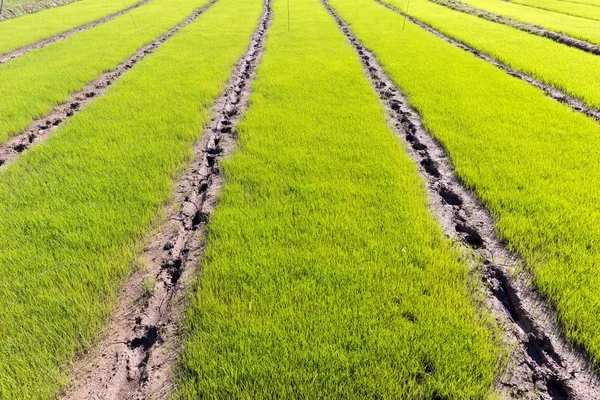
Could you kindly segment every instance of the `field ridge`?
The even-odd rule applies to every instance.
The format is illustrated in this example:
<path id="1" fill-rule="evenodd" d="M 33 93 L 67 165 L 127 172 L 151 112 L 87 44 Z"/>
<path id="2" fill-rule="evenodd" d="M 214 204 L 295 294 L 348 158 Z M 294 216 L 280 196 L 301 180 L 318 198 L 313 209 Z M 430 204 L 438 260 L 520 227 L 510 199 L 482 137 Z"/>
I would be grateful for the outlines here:
<path id="1" fill-rule="evenodd" d="M 184 27 L 193 22 L 219 0 L 211 0 L 197 9 L 188 17 L 148 44 L 136 51 L 132 56 L 118 64 L 115 68 L 102 74 L 83 88 L 71 94 L 68 99 L 54 107 L 49 113 L 36 119 L 21 132 L 11 137 L 4 143 L 0 143 L 0 169 L 9 165 L 13 162 L 23 153 L 35 145 L 44 141 L 57 130 L 69 119 L 81 111 L 90 103 L 101 96 L 129 70 L 136 64 L 157 50 L 169 39 Z"/>
<path id="2" fill-rule="evenodd" d="M 366 48 L 352 32 L 349 26 L 326 0 L 321 0 L 351 44 L 364 67 L 365 73 L 384 106 L 390 119 L 389 125 L 401 140 L 426 182 L 429 201 L 432 212 L 440 223 L 446 236 L 459 241 L 467 254 L 474 253 L 478 260 L 483 281 L 479 288 L 486 297 L 486 303 L 505 333 L 508 347 L 512 349 L 509 365 L 499 380 L 500 390 L 514 398 L 519 397 L 524 393 L 542 393 L 553 398 L 597 399 L 600 394 L 600 380 L 592 371 L 592 364 L 588 355 L 571 346 L 555 321 L 556 313 L 530 283 L 532 278 L 524 271 L 515 276 L 512 272 L 524 262 L 497 237 L 494 219 L 473 191 L 468 189 L 455 172 L 446 149 L 426 130 L 419 114 L 408 102 L 406 97 L 386 72 L 372 52 Z"/>

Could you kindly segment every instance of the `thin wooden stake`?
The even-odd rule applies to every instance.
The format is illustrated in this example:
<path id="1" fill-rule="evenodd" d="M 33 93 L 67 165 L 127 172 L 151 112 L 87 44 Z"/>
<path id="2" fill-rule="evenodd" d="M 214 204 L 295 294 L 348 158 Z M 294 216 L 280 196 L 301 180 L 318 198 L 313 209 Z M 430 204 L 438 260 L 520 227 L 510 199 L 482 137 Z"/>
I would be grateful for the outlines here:
<path id="1" fill-rule="evenodd" d="M 130 16 L 136 29 L 137 29 L 137 25 L 131 13 L 131 10 L 128 10 L 128 13 Z M 126 8 L 127 8 L 127 3 L 126 5 L 125 0 L 122 0 L 122 1 Z M 3 1 L 5 0 L 0 0 Z"/>
<path id="2" fill-rule="evenodd" d="M 409 6 L 410 2 L 410 0 L 408 0 L 407 5 L 406 12 L 404 14 L 405 19 L 404 17 L 403 27 L 402 31 L 404 31 L 405 26 L 408 13 Z"/>

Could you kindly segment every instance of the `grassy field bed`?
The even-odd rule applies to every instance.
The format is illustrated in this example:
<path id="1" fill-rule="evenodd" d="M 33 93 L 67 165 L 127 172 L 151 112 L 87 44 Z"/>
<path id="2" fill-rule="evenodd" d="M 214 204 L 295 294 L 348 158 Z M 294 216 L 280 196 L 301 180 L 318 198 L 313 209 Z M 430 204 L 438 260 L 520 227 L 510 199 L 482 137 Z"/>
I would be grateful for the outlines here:
<path id="1" fill-rule="evenodd" d="M 224 165 L 226 179 L 221 199 L 209 225 L 208 246 L 197 293 L 186 320 L 187 334 L 175 398 L 484 398 L 489 394 L 494 379 L 499 350 L 483 318 L 476 313 L 467 282 L 467 269 L 428 212 L 423 184 L 397 137 L 387 128 L 382 108 L 362 72 L 357 56 L 318 0 L 291 0 L 291 29 L 288 33 L 286 1 L 275 0 L 273 24 L 268 34 L 267 48 L 252 89 L 251 106 L 240 125 L 240 148 Z"/>
<path id="2" fill-rule="evenodd" d="M 563 2 L 567 4 L 584 4 L 593 6 L 600 7 L 600 0 L 560 0 Z"/>
<path id="3" fill-rule="evenodd" d="M 563 14 L 551 11 L 537 9 L 522 5 L 508 2 L 501 0 L 461 0 L 462 2 L 477 8 L 508 17 L 512 18 L 515 20 L 538 25 L 553 31 L 566 34 L 579 39 L 595 44 L 600 45 L 600 22 L 583 18 Z"/>
<path id="4" fill-rule="evenodd" d="M 0 23 L 0 55 L 7 53 L 47 38 L 86 24 L 131 6 L 141 0 L 101 0 L 81 0 L 72 4 L 9 20 Z M 15 3 L 6 2 L 4 7 L 9 7 Z"/>
<path id="5" fill-rule="evenodd" d="M 330 0 L 367 46 L 372 49 L 421 114 L 427 127 L 448 150 L 458 174 L 480 197 L 489 208 L 497 221 L 498 230 L 512 248 L 520 253 L 533 273 L 538 287 L 557 307 L 559 319 L 568 337 L 585 348 L 597 363 L 600 352 L 600 279 L 597 273 L 600 250 L 600 214 L 597 206 L 600 199 L 600 169 L 596 168 L 600 154 L 600 125 L 546 97 L 538 90 L 407 22 L 405 31 L 401 31 L 403 17 L 369 0 Z"/>
<path id="6" fill-rule="evenodd" d="M 517 70 L 524 72 L 571 95 L 580 99 L 600 109 L 600 64 L 597 56 L 571 47 L 500 24 L 495 23 L 433 3 L 427 0 L 414 0 L 410 2 L 409 14 L 446 35 L 486 54 Z M 401 10 L 406 10 L 407 0 L 382 0 Z"/>
<path id="7" fill-rule="evenodd" d="M 192 155 L 191 146 L 209 119 L 209 109 L 230 75 L 233 65 L 244 52 L 262 10 L 260 0 L 221 0 L 195 23 L 185 28 L 154 54 L 128 72 L 108 93 L 72 119 L 45 143 L 35 147 L 0 174 L 0 277 L 0 399 L 49 399 L 66 382 L 65 369 L 74 355 L 93 342 L 106 325 L 120 285 L 137 258 L 148 230 L 171 195 L 173 177 L 182 170 Z"/>
<path id="8" fill-rule="evenodd" d="M 79 90 L 103 72 L 111 70 L 138 50 L 182 21 L 196 9 L 208 2 L 208 0 L 154 0 L 148 4 L 131 11 L 136 22 L 134 26 L 130 15 L 123 15 L 111 21 L 62 41 L 41 49 L 33 51 L 0 67 L 0 113 L 3 117 L 0 121 L 0 143 L 12 135 L 21 132 L 35 119 L 46 114 L 56 105 L 66 101 L 70 93 Z"/>
<path id="9" fill-rule="evenodd" d="M 574 16 L 598 21 L 600 18 L 600 10 L 597 6 L 574 3 L 569 3 L 559 0 L 511 0 L 511 2 L 545 10 L 557 12 L 562 14 Z"/>

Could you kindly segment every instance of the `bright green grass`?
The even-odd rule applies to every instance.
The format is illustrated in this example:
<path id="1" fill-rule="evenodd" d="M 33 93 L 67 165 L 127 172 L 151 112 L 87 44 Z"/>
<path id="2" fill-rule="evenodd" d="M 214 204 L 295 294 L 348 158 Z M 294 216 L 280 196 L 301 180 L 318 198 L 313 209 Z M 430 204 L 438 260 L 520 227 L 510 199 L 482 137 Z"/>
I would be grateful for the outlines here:
<path id="1" fill-rule="evenodd" d="M 600 0 L 560 0 L 563 2 L 569 4 L 575 3 L 576 4 L 585 4 L 593 6 L 600 7 Z"/>
<path id="2" fill-rule="evenodd" d="M 583 100 L 593 106 L 600 108 L 600 57 L 555 42 L 551 40 L 527 33 L 502 24 L 494 23 L 478 17 L 450 9 L 426 0 L 410 0 L 409 14 L 456 40 L 466 44 L 514 68 Z M 407 0 L 383 0 L 402 10 L 406 10 Z"/>
<path id="3" fill-rule="evenodd" d="M 600 9 L 592 5 L 579 4 L 575 3 L 569 3 L 559 0 L 510 0 L 511 2 L 545 10 L 552 11 L 568 15 L 590 19 L 595 20 L 600 20 Z"/>
<path id="4" fill-rule="evenodd" d="M 6 21 L 0 23 L 0 55 L 36 42 L 88 23 L 123 9 L 141 0 L 94 0 L 81 0 L 69 5 L 52 9 Z M 15 2 L 5 2 L 5 8 L 22 1 Z"/>
<path id="5" fill-rule="evenodd" d="M 462 2 L 477 8 L 508 17 L 512 18 L 518 21 L 539 25 L 553 31 L 566 34 L 576 38 L 600 45 L 600 22 L 592 20 L 534 8 L 501 0 L 461 0 Z"/>
<path id="6" fill-rule="evenodd" d="M 596 362 L 600 361 L 600 278 L 598 271 L 600 260 L 600 169 L 600 126 L 595 122 L 546 97 L 541 91 L 472 56 L 408 22 L 405 30 L 401 31 L 403 17 L 369 0 L 331 0 L 366 45 L 372 49 L 423 117 L 425 125 L 448 150 L 459 176 L 476 191 L 495 217 L 500 235 L 523 257 L 534 276 L 539 289 L 557 306 L 559 318 L 569 338 L 585 347 Z"/>
<path id="7" fill-rule="evenodd" d="M 262 9 L 260 0 L 220 0 L 211 10 L 170 40 L 157 52 L 135 67 L 103 97 L 72 119 L 45 143 L 34 147 L 0 175 L 0 396 L 3 400 L 22 399 L 48 399 L 66 381 L 65 369 L 75 354 L 93 342 L 105 327 L 120 285 L 130 269 L 130 260 L 135 259 L 143 244 L 145 234 L 172 193 L 172 179 L 192 157 L 191 147 L 209 118 L 209 109 L 230 75 L 232 66 L 244 52 Z"/>
<path id="8" fill-rule="evenodd" d="M 180 365 L 176 398 L 262 399 L 271 398 L 345 399 L 388 398 L 486 398 L 492 387 L 499 350 L 483 320 L 474 310 L 465 267 L 428 212 L 423 184 L 397 138 L 386 126 L 384 114 L 377 98 L 364 76 L 358 59 L 332 19 L 317 0 L 291 0 L 291 30 L 288 34 L 286 1 L 274 1 L 274 19 L 251 98 L 251 106 L 240 127 L 240 149 L 225 165 L 226 180 L 221 200 L 211 220 L 205 261 L 196 296 L 187 317 L 187 340 Z"/>
<path id="9" fill-rule="evenodd" d="M 6 64 L 0 66 L 0 142 L 5 141 L 10 136 L 23 130 L 35 119 L 48 113 L 54 106 L 67 100 L 70 93 L 79 90 L 101 73 L 112 69 L 139 49 L 183 20 L 197 8 L 208 2 L 208 0 L 154 0 L 148 4 L 131 11 L 138 28 L 133 24 L 130 15 L 123 15 L 111 21 L 92 29 L 74 36 L 69 39 L 32 52 Z"/>

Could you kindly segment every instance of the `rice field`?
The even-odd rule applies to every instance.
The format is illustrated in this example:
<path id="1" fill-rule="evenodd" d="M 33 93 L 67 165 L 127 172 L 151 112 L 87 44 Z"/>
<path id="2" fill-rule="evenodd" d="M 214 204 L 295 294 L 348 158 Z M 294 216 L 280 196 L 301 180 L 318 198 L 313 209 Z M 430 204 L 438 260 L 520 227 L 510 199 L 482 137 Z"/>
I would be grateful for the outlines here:
<path id="1" fill-rule="evenodd" d="M 148 0 L 139 2 L 82 0 L 0 21 L 0 399 L 457 399 L 600 399 L 600 246 L 600 129 L 599 56 L 568 41 L 562 42 L 457 9 L 440 0 Z M 464 0 L 464 4 L 571 36 L 594 47 L 600 22 L 592 0 Z"/>

